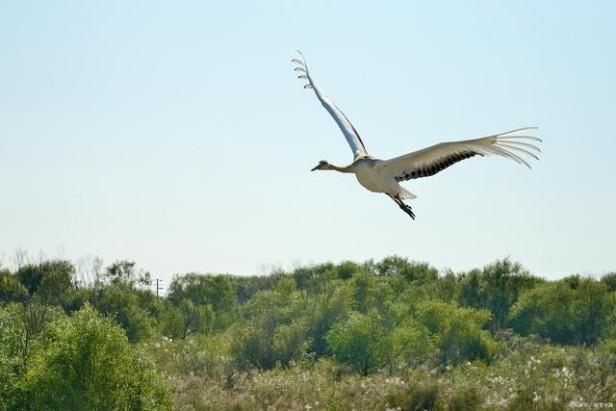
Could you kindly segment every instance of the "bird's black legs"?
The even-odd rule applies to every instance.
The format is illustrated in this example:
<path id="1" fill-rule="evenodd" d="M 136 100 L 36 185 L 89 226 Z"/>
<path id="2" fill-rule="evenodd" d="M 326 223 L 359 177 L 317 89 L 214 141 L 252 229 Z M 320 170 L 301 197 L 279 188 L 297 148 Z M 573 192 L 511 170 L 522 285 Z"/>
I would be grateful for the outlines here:
<path id="1" fill-rule="evenodd" d="M 408 215 L 414 220 L 415 219 L 415 215 L 410 205 L 405 204 L 402 199 L 396 196 L 390 195 L 392 194 L 387 194 L 400 208 L 403 211 Z"/>

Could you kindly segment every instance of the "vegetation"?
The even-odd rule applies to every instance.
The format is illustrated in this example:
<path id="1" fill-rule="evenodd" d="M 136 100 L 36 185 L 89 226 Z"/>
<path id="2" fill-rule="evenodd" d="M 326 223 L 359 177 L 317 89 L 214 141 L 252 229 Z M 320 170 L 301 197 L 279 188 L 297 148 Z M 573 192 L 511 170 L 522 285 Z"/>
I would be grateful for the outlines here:
<path id="1" fill-rule="evenodd" d="M 395 257 L 361 263 L 322 264 L 259 277 L 189 274 L 177 275 L 162 298 L 151 292 L 152 276 L 129 261 L 117 261 L 87 281 L 78 281 L 75 267 L 70 261 L 54 260 L 25 264 L 13 271 L 0 267 L 0 410 L 130 410 L 309 409 L 468 410 L 591 409 L 616 407 L 616 274 L 610 273 L 597 280 L 576 275 L 553 282 L 531 275 L 519 264 L 504 260 L 465 273 L 439 272 L 431 266 Z"/>

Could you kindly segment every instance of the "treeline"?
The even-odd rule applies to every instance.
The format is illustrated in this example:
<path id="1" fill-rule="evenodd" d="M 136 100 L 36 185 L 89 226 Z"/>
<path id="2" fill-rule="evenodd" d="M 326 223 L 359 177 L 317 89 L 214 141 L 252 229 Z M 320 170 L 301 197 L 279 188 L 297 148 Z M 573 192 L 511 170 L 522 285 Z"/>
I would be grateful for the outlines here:
<path id="1" fill-rule="evenodd" d="M 76 282 L 75 267 L 68 261 L 56 260 L 24 265 L 15 271 L 0 270 L 0 409 L 151 409 L 180 408 L 178 390 L 161 375 L 197 375 L 221 381 L 221 389 L 233 390 L 241 373 L 302 367 L 307 369 L 319 363 L 333 364 L 334 375 L 356 374 L 360 376 L 426 368 L 443 372 L 472 363 L 488 367 L 501 360 L 513 340 L 527 338 L 548 345 L 595 347 L 610 358 L 616 357 L 616 272 L 597 279 L 575 275 L 551 282 L 528 273 L 520 264 L 505 260 L 465 273 L 441 272 L 430 266 L 395 256 L 363 263 L 322 264 L 264 276 L 204 275 L 193 273 L 175 276 L 164 298 L 153 294 L 151 276 L 131 262 L 119 261 L 106 268 L 87 285 Z M 437 398 L 424 398 L 420 400 L 437 405 Z M 407 402 L 388 396 L 389 403 Z"/>

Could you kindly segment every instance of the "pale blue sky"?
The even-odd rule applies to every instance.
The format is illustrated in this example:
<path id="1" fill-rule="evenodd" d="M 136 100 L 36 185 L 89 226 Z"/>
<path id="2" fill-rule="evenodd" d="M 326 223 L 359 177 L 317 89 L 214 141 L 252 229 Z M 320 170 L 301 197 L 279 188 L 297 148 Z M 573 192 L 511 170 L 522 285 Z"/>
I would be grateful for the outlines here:
<path id="1" fill-rule="evenodd" d="M 70 259 L 99 254 L 107 263 L 120 258 L 133 259 L 163 279 L 185 271 L 257 273 L 270 266 L 290 267 L 298 263 L 369 259 L 395 254 L 430 263 L 441 269 L 466 270 L 509 255 L 536 274 L 553 278 L 576 272 L 597 275 L 616 268 L 614 245 L 616 198 L 616 78 L 616 3 L 559 1 L 369 2 L 316 1 L 304 2 L 2 1 L 0 7 L 0 255 L 6 265 L 17 248 L 54 255 L 59 246 Z M 524 126 L 539 126 L 538 135 L 544 139 L 542 159 L 530 170 L 502 158 L 470 159 L 433 177 L 405 185 L 419 197 L 412 203 L 418 218 L 413 222 L 386 197 L 365 191 L 351 176 L 309 171 L 320 159 L 345 164 L 351 155 L 335 123 L 295 77 L 289 61 L 299 47 L 307 57 L 314 77 L 350 117 L 372 154 L 383 159 L 446 140 L 476 137 Z"/>

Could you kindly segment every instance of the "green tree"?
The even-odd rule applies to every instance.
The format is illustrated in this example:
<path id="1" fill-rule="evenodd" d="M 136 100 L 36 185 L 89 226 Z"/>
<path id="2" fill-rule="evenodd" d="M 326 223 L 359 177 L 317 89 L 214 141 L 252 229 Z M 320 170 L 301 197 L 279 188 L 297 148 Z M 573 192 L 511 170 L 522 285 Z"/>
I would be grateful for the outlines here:
<path id="1" fill-rule="evenodd" d="M 125 330 L 129 340 L 132 342 L 140 341 L 151 337 L 158 326 L 157 317 L 157 313 L 161 310 L 162 303 L 156 300 L 150 291 L 136 289 L 131 283 L 119 282 L 112 282 L 112 283 L 98 287 L 95 291 L 92 297 L 92 304 L 97 310 L 106 315 L 113 317 L 121 326 Z"/>
<path id="2" fill-rule="evenodd" d="M 608 292 L 612 292 L 616 291 L 616 272 L 606 273 L 601 279 L 601 282 L 606 285 Z"/>
<path id="3" fill-rule="evenodd" d="M 612 320 L 616 306 L 616 299 L 613 294 L 609 292 L 605 284 L 589 279 L 570 277 L 557 282 L 548 283 L 524 293 L 511 311 L 511 322 L 513 329 L 524 335 L 536 334 L 549 339 L 555 343 L 594 344 L 603 335 L 613 328 Z"/>
<path id="4" fill-rule="evenodd" d="M 326 339 L 327 334 L 336 323 L 346 318 L 352 310 L 355 305 L 354 287 L 345 282 L 338 280 L 326 281 L 320 287 L 320 292 L 310 296 L 307 307 L 304 311 L 308 319 L 309 328 L 308 337 L 310 342 L 309 351 L 319 357 L 328 353 L 328 347 Z"/>
<path id="5" fill-rule="evenodd" d="M 144 270 L 138 269 L 134 261 L 119 260 L 107 267 L 105 273 L 105 277 L 109 279 L 110 282 L 115 283 L 124 283 L 132 285 L 150 286 L 152 283 L 152 278 L 150 273 Z"/>
<path id="6" fill-rule="evenodd" d="M 21 302 L 26 300 L 28 296 L 28 292 L 25 286 L 20 282 L 16 276 L 11 274 L 8 270 L 0 269 L 0 304 L 14 302 Z"/>
<path id="7" fill-rule="evenodd" d="M 16 304 L 12 304 L 7 306 L 0 306 L 0 410 L 7 410 L 11 408 L 16 391 L 18 382 L 20 381 L 23 371 L 23 361 L 22 357 L 23 351 L 23 329 L 20 314 L 20 307 Z"/>
<path id="8" fill-rule="evenodd" d="M 408 259 L 396 256 L 389 256 L 374 265 L 373 269 L 378 275 L 387 276 L 400 276 L 409 282 L 426 282 L 435 281 L 438 277 L 438 270 L 426 263 L 410 262 Z"/>
<path id="9" fill-rule="evenodd" d="M 30 296 L 37 295 L 44 303 L 59 304 L 73 288 L 73 277 L 75 273 L 75 269 L 71 262 L 64 260 L 54 260 L 43 262 L 39 264 L 28 264 L 22 267 L 17 271 L 16 275 L 19 280 L 26 288 Z"/>
<path id="10" fill-rule="evenodd" d="M 304 295 L 296 289 L 295 282 L 292 278 L 286 277 L 278 280 L 272 290 L 258 292 L 243 308 L 244 319 L 236 323 L 231 333 L 232 337 L 232 352 L 239 366 L 244 367 L 255 366 L 261 369 L 270 369 L 277 364 L 286 365 L 292 361 L 300 358 L 306 353 L 308 345 L 307 334 L 309 327 L 306 310 L 306 300 Z"/>
<path id="11" fill-rule="evenodd" d="M 356 312 L 351 313 L 347 319 L 334 325 L 326 337 L 331 352 L 337 360 L 349 366 L 362 375 L 367 375 L 371 372 L 386 365 L 389 351 L 389 343 L 379 313 L 375 310 L 371 310 L 368 314 L 363 314 Z"/>
<path id="12" fill-rule="evenodd" d="M 300 267 L 295 269 L 292 274 L 296 282 L 298 289 L 318 289 L 320 284 L 322 283 L 327 273 L 335 269 L 335 266 L 331 263 L 326 263 L 324 264 L 315 265 L 307 267 Z"/>
<path id="13" fill-rule="evenodd" d="M 214 311 L 215 315 L 214 327 L 219 330 L 224 329 L 230 325 L 233 320 L 237 318 L 237 306 L 235 285 L 233 281 L 229 276 L 221 275 L 203 275 L 191 273 L 180 277 L 176 277 L 170 285 L 167 300 L 177 307 L 184 300 L 189 300 L 196 306 L 205 306 L 210 305 Z"/>
<path id="14" fill-rule="evenodd" d="M 432 335 L 427 328 L 414 319 L 407 319 L 402 323 L 393 328 L 388 336 L 391 348 L 390 355 L 391 359 L 408 366 L 417 366 L 433 358 L 437 352 L 437 344 L 439 339 Z"/>
<path id="15" fill-rule="evenodd" d="M 212 331 L 215 315 L 211 305 L 201 306 L 195 306 L 191 300 L 183 299 L 177 307 L 169 305 L 166 310 L 164 322 L 164 333 L 171 337 L 185 339 L 189 336 L 195 334 L 202 334 L 207 335 Z"/>
<path id="16" fill-rule="evenodd" d="M 23 407 L 33 410 L 153 410 L 168 409 L 170 406 L 167 388 L 156 374 L 153 367 L 130 346 L 122 330 L 109 319 L 102 316 L 90 307 L 86 306 L 72 317 L 54 322 L 47 332 L 45 349 L 38 350 L 26 374 L 22 389 Z"/>
<path id="17" fill-rule="evenodd" d="M 505 328 L 508 320 L 509 311 L 522 292 L 533 287 L 542 281 L 538 278 L 530 276 L 520 264 L 511 262 L 507 258 L 486 266 L 483 270 L 473 270 L 461 277 L 459 296 L 459 303 L 464 306 L 489 310 L 492 314 L 492 318 L 489 324 L 492 331 Z"/>
<path id="18" fill-rule="evenodd" d="M 417 315 L 418 322 L 428 330 L 439 349 L 439 361 L 444 364 L 449 363 L 456 364 L 463 361 L 482 360 L 489 361 L 495 353 L 495 344 L 490 335 L 481 328 L 490 320 L 491 316 L 487 310 L 480 310 L 458 307 L 452 304 L 438 301 L 426 301 L 419 304 Z"/>

